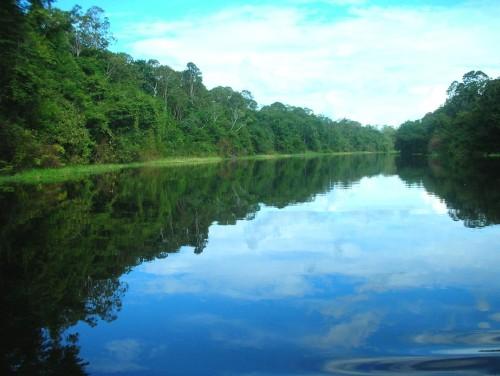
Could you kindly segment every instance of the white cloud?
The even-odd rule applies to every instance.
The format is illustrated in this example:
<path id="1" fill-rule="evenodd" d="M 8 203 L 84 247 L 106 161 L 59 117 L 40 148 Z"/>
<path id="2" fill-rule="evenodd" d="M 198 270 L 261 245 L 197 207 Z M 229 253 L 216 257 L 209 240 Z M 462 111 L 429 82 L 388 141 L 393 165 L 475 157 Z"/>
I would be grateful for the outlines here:
<path id="1" fill-rule="evenodd" d="M 353 5 L 345 17 L 327 21 L 325 16 L 316 17 L 317 13 L 305 11 L 303 6 L 296 5 L 287 7 L 249 6 L 227 9 L 216 13 L 178 21 L 130 25 L 129 37 L 134 34 L 134 40 L 129 43 L 129 49 L 134 57 L 153 58 L 181 70 L 187 62 L 193 61 L 203 70 L 206 86 L 229 85 L 239 90 L 250 89 L 262 105 L 278 101 L 307 107 L 335 118 L 348 117 L 367 123 L 390 123 L 395 125 L 409 118 L 417 118 L 434 109 L 444 100 L 446 86 L 468 70 L 481 69 L 493 76 L 500 74 L 500 51 L 492 47 L 500 44 L 500 8 L 492 1 L 452 7 L 386 8 L 369 6 L 360 1 L 333 1 L 331 7 L 342 5 Z"/>

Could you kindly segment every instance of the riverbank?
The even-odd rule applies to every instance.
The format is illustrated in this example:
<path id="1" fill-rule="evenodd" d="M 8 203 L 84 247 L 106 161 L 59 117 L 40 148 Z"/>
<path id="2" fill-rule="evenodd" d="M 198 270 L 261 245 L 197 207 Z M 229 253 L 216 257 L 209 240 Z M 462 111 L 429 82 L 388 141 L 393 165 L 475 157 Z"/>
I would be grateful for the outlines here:
<path id="1" fill-rule="evenodd" d="M 308 158 L 322 156 L 356 155 L 365 154 L 381 154 L 378 152 L 341 152 L 321 153 L 307 152 L 309 153 L 289 154 L 274 154 L 256 155 L 236 157 L 221 157 L 217 156 L 205 157 L 174 157 L 157 160 L 141 162 L 136 162 L 121 164 L 102 164 L 80 165 L 56 168 L 34 169 L 18 172 L 17 174 L 0 176 L 0 185 L 9 183 L 24 184 L 33 184 L 56 183 L 71 180 L 77 180 L 87 176 L 126 169 L 149 167 L 164 167 L 188 165 L 195 165 L 217 163 L 234 160 L 263 160 L 289 158 Z"/>

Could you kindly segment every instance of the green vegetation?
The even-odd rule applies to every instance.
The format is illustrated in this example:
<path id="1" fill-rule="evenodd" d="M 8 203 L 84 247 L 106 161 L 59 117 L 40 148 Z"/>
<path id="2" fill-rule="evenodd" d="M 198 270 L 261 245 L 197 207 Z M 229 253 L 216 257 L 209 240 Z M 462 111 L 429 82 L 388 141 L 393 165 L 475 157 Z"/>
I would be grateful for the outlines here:
<path id="1" fill-rule="evenodd" d="M 234 158 L 214 157 L 170 157 L 168 158 L 150 161 L 119 164 L 99 164 L 83 165 L 54 168 L 40 168 L 22 171 L 12 175 L 0 175 L 0 185 L 12 183 L 33 184 L 41 184 L 62 182 L 70 180 L 77 180 L 87 176 L 120 170 L 132 168 L 165 167 L 183 165 L 195 165 L 213 163 L 219 163 L 225 160 L 234 160 Z M 329 155 L 330 156 L 340 155 L 365 154 L 373 154 L 370 152 L 358 152 L 354 153 L 348 152 L 324 153 L 311 152 L 299 154 L 263 154 L 246 156 L 236 158 L 239 160 L 263 160 L 287 158 L 311 158 Z"/>
<path id="2" fill-rule="evenodd" d="M 102 173 L 131 168 L 148 167 L 161 167 L 181 165 L 194 165 L 220 162 L 223 158 L 215 157 L 193 158 L 171 158 L 145 162 L 139 162 L 124 164 L 106 164 L 73 166 L 58 168 L 35 169 L 25 171 L 12 175 L 0 176 L 0 184 L 15 183 L 23 183 L 27 184 L 40 183 L 53 183 L 71 180 L 77 180 L 83 177 Z"/>
<path id="3" fill-rule="evenodd" d="M 102 9 L 94 6 L 86 11 L 77 6 L 69 13 L 50 6 L 52 1 L 27 1 L 5 0 L 0 9 L 0 171 L 11 173 L 22 169 L 76 165 L 138 162 L 176 156 L 240 156 L 260 154 L 318 152 L 387 151 L 393 149 L 394 131 L 389 126 L 381 130 L 346 119 L 338 121 L 314 114 L 311 110 L 277 103 L 259 108 L 249 91 L 238 92 L 229 87 L 216 87 L 209 90 L 204 86 L 200 69 L 190 61 L 184 71 L 179 72 L 154 60 L 135 60 L 127 54 L 110 52 L 107 48 L 112 38 L 109 32 L 109 23 Z"/>
<path id="4" fill-rule="evenodd" d="M 500 79 L 491 79 L 481 71 L 472 71 L 465 74 L 462 82 L 453 82 L 447 91 L 448 97 L 445 104 L 435 111 L 426 115 L 420 120 L 406 122 L 400 126 L 396 133 L 395 147 L 405 154 L 438 154 L 455 159 L 461 159 L 479 156 L 496 156 L 500 150 Z"/>

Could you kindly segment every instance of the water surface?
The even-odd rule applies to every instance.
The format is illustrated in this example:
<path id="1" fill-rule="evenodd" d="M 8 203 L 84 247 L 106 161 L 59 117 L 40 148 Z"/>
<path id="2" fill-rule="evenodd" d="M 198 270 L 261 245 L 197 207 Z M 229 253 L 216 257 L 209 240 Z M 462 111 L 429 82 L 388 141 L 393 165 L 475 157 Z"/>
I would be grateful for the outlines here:
<path id="1" fill-rule="evenodd" d="M 0 341 L 3 373 L 49 373 L 105 375 L 294 375 L 367 374 L 499 374 L 500 366 L 500 164 L 494 161 L 458 167 L 435 161 L 407 161 L 380 155 L 244 162 L 205 166 L 121 171 L 63 184 L 0 186 L 1 303 Z"/>

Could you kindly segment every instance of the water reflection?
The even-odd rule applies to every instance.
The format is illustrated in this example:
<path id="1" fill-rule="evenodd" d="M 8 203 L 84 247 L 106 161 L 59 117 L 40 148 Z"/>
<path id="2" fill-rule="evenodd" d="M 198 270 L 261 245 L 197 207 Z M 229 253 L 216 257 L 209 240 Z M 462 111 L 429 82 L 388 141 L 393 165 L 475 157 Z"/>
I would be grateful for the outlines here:
<path id="1" fill-rule="evenodd" d="M 491 166 L 462 169 L 463 175 L 434 162 L 429 166 L 419 161 L 397 161 L 391 156 L 347 157 L 246 162 L 184 168 L 133 170 L 57 185 L 0 187 L 1 307 L 0 341 L 3 373 L 35 373 L 40 370 L 70 374 L 91 373 L 151 374 L 168 368 L 172 374 L 197 374 L 211 368 L 219 373 L 313 373 L 403 370 L 438 372 L 471 368 L 486 373 L 495 368 L 496 357 L 469 356 L 497 350 L 500 325 L 500 304 L 497 286 L 491 283 L 500 276 L 499 228 L 486 226 L 500 222 L 498 169 Z M 380 357 L 416 354 L 427 358 L 388 360 Z M 357 358 L 371 355 L 372 360 L 338 363 L 337 358 Z M 478 232 L 468 231 L 467 227 L 487 227 Z M 456 358 L 466 347 L 468 357 Z M 188 361 L 196 353 L 198 364 Z M 447 358 L 436 358 L 436 352 Z"/>
<path id="2" fill-rule="evenodd" d="M 482 227 L 500 223 L 500 165 L 500 160 L 492 159 L 456 162 L 458 161 L 418 158 L 399 158 L 398 163 L 398 175 L 410 185 L 417 184 L 422 186 L 429 192 L 439 197 L 446 203 L 450 217 L 458 221 L 462 221 L 468 227 Z"/>
<path id="3" fill-rule="evenodd" d="M 500 358 L 496 357 L 474 356 L 476 357 L 454 357 L 443 359 L 422 357 L 366 359 L 359 359 L 347 361 L 333 361 L 327 365 L 326 370 L 332 373 L 344 375 L 388 375 L 395 374 L 416 375 L 414 374 L 431 376 L 442 375 L 473 375 L 484 374 L 495 375 L 500 372 Z"/>

